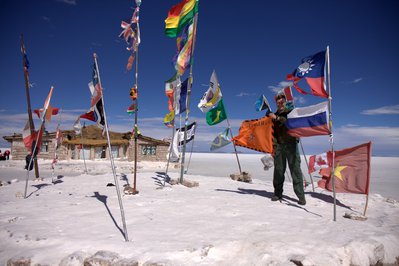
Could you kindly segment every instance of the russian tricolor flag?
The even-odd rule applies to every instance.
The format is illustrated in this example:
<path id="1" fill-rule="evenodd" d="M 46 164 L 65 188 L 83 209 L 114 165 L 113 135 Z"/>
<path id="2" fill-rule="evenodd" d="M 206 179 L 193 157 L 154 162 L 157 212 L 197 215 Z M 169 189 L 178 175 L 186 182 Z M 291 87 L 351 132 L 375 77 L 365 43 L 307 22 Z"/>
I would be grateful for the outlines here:
<path id="1" fill-rule="evenodd" d="M 295 137 L 305 137 L 321 135 L 329 135 L 330 133 L 329 125 L 328 106 L 328 101 L 307 107 L 299 108 L 294 108 L 287 116 L 287 120 L 286 125 L 289 134 Z"/>

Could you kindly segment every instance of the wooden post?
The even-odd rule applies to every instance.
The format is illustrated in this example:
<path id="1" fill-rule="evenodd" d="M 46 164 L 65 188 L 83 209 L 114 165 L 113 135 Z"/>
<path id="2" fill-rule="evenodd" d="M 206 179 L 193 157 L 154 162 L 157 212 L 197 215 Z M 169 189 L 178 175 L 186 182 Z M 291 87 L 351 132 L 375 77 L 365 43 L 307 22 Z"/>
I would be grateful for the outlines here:
<path id="1" fill-rule="evenodd" d="M 28 114 L 30 129 L 30 133 L 32 137 L 34 135 L 35 129 L 32 116 L 32 113 L 30 100 L 29 85 L 28 64 L 26 56 L 26 51 L 24 45 L 23 35 L 21 32 L 20 39 L 21 51 L 23 55 L 22 68 L 23 66 L 25 83 L 26 94 L 28 109 Z M 37 158 L 35 155 L 34 158 L 35 177 L 39 179 L 39 170 L 38 165 Z"/>

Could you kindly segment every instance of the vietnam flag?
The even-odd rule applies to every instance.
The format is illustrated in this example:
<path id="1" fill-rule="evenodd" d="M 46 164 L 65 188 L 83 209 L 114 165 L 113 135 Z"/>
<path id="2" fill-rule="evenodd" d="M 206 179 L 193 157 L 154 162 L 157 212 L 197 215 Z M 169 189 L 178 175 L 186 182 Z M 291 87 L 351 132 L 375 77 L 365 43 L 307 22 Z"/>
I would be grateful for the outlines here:
<path id="1" fill-rule="evenodd" d="M 243 147 L 261 152 L 268 153 L 273 153 L 273 123 L 271 118 L 267 117 L 262 118 L 253 120 L 246 120 L 242 123 L 237 136 L 233 137 L 232 141 L 237 145 Z"/>
<path id="2" fill-rule="evenodd" d="M 195 15 L 198 11 L 198 0 L 184 0 L 171 8 L 168 13 L 168 17 L 165 20 L 165 35 L 169 37 L 177 37 L 180 33 L 184 27 L 192 22 Z"/>
<path id="3" fill-rule="evenodd" d="M 337 151 L 335 151 L 335 167 L 334 171 L 335 181 L 335 192 L 347 193 L 366 194 L 369 194 L 370 173 L 371 151 L 371 141 L 357 146 Z M 322 180 L 318 181 L 318 186 L 327 190 L 332 191 L 331 168 L 321 169 Z M 331 152 L 329 156 L 332 156 Z"/>

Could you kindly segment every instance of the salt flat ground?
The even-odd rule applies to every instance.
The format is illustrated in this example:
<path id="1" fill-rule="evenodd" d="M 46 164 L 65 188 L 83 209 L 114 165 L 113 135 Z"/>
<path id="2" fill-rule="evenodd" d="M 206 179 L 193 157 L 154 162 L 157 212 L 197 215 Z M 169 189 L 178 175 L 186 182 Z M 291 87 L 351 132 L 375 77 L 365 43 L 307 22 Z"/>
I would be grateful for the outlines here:
<path id="1" fill-rule="evenodd" d="M 112 175 L 109 161 L 87 161 L 88 174 L 83 174 L 83 161 L 63 161 L 58 164 L 53 175 L 50 166 L 50 161 L 39 161 L 42 181 L 32 181 L 34 174 L 30 172 L 27 199 L 23 198 L 26 175 L 22 161 L 0 161 L 0 179 L 7 185 L 0 187 L 0 265 L 6 265 L 8 260 L 29 259 L 32 265 L 82 265 L 85 260 L 104 260 L 116 265 L 123 265 L 159 263 L 165 265 L 292 265 L 299 262 L 305 265 L 369 265 L 398 263 L 399 253 L 399 204 L 396 200 L 398 186 L 397 173 L 399 162 L 398 158 L 372 158 L 371 191 L 365 221 L 342 218 L 347 213 L 359 216 L 364 212 L 365 196 L 353 194 L 337 194 L 336 221 L 333 221 L 333 200 L 330 192 L 315 187 L 314 193 L 310 185 L 306 189 L 307 206 L 298 205 L 289 180 L 285 183 L 283 201 L 273 203 L 272 169 L 264 172 L 260 154 L 239 154 L 242 170 L 251 173 L 253 180 L 252 184 L 230 180 L 229 174 L 239 172 L 235 154 L 193 154 L 185 178 L 199 183 L 199 187 L 191 188 L 180 185 L 163 184 L 163 173 L 167 167 L 165 163 L 139 162 L 137 176 L 138 195 L 121 195 L 126 227 L 124 228 L 116 190 L 122 191 L 125 183 L 133 184 L 132 162 L 116 161 L 117 182 Z M 179 170 L 170 165 L 169 174 L 174 179 L 179 177 Z M 118 182 L 118 187 L 105 185 Z M 303 171 L 306 167 L 303 161 Z"/>

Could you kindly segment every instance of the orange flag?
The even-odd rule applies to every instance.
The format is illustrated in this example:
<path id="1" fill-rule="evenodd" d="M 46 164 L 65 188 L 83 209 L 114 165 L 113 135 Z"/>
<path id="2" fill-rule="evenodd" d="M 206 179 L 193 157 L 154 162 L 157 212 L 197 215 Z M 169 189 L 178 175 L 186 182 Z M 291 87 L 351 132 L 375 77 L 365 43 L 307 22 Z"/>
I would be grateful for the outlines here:
<path id="1" fill-rule="evenodd" d="M 232 141 L 238 146 L 242 146 L 243 147 L 261 152 L 268 153 L 273 153 L 273 126 L 272 119 L 268 117 L 263 117 L 263 118 L 251 120 L 246 120 L 242 123 L 237 136 L 233 137 Z"/>
<path id="2" fill-rule="evenodd" d="M 335 151 L 335 164 L 334 168 L 335 184 L 335 191 L 343 193 L 369 194 L 370 171 L 371 151 L 371 141 L 357 146 L 337 151 Z M 318 186 L 327 190 L 332 191 L 332 181 L 330 177 L 331 173 L 331 165 L 330 168 L 321 169 L 320 174 L 322 175 L 322 179 L 318 182 Z M 330 151 L 328 156 L 332 157 L 332 153 Z"/>

